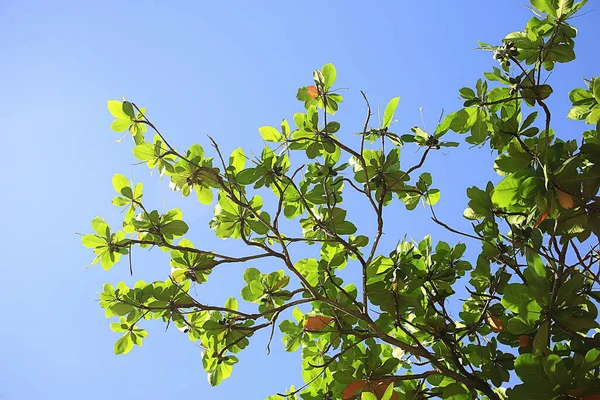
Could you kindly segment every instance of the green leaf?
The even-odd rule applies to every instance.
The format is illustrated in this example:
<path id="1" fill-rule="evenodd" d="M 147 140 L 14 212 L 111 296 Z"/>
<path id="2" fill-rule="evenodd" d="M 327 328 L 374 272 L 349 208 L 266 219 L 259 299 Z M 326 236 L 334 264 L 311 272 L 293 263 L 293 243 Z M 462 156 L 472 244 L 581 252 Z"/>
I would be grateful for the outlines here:
<path id="1" fill-rule="evenodd" d="M 441 194 L 439 190 L 437 189 L 429 189 L 427 193 L 426 200 L 427 204 L 431 205 L 432 206 L 436 204 L 440 199 Z"/>
<path id="2" fill-rule="evenodd" d="M 276 128 L 269 126 L 264 126 L 260 128 L 259 127 L 259 131 L 261 136 L 265 141 L 272 142 L 280 142 L 284 141 L 284 137 L 282 135 Z"/>
<path id="3" fill-rule="evenodd" d="M 107 103 L 109 112 L 110 112 L 112 116 L 118 119 L 128 120 L 130 124 L 130 118 L 123 110 L 123 104 L 121 101 L 115 100 L 109 100 Z"/>
<path id="4" fill-rule="evenodd" d="M 540 256 L 536 253 L 528 249 L 527 248 L 526 257 L 528 266 L 524 272 L 524 275 L 528 283 L 530 292 L 535 293 L 535 299 L 543 305 L 549 305 L 551 293 L 550 284 L 547 275 L 547 271 Z"/>
<path id="5" fill-rule="evenodd" d="M 132 350 L 134 343 L 132 337 L 133 334 L 130 332 L 128 332 L 118 339 L 114 346 L 114 351 L 116 355 L 122 354 L 126 354 Z"/>
<path id="6" fill-rule="evenodd" d="M 594 95 L 588 90 L 581 88 L 577 88 L 569 91 L 569 98 L 571 102 L 572 102 L 574 106 L 581 105 L 594 105 Z M 594 94 L 596 93 L 594 90 Z"/>
<path id="7" fill-rule="evenodd" d="M 535 301 L 529 294 L 527 286 L 522 284 L 512 283 L 506 286 L 504 290 L 504 295 L 501 301 L 502 305 L 514 313 L 529 319 L 535 320 L 539 315 L 540 308 Z"/>
<path id="8" fill-rule="evenodd" d="M 548 381 L 545 385 L 533 384 L 524 384 L 516 385 L 513 389 L 508 389 L 506 393 L 509 396 L 505 399 L 514 400 L 546 400 L 554 398 L 554 393 Z"/>
<path id="9" fill-rule="evenodd" d="M 411 131 L 416 134 L 416 136 L 424 139 L 425 140 L 429 139 L 429 135 L 421 129 L 420 128 L 415 126 L 411 128 Z"/>
<path id="10" fill-rule="evenodd" d="M 133 192 L 129 184 L 128 179 L 124 175 L 120 174 L 114 174 L 112 180 L 112 185 L 116 192 L 127 198 L 132 199 L 133 197 Z"/>
<path id="11" fill-rule="evenodd" d="M 325 79 L 322 72 L 318 70 L 314 70 L 313 73 L 313 79 L 315 83 L 315 85 L 319 87 L 323 87 L 325 83 Z"/>
<path id="12" fill-rule="evenodd" d="M 86 247 L 91 248 L 103 247 L 107 246 L 107 244 L 105 240 L 93 234 L 89 234 L 84 236 L 83 236 L 81 240 L 83 245 Z"/>
<path id="13" fill-rule="evenodd" d="M 335 133 L 340 129 L 340 125 L 339 123 L 335 121 L 330 121 L 332 122 L 328 122 L 327 127 L 326 125 L 325 131 L 330 134 Z"/>
<path id="14" fill-rule="evenodd" d="M 535 322 L 531 322 L 524 318 L 519 316 L 514 316 L 508 320 L 508 322 L 506 325 L 506 330 L 510 333 L 514 335 L 518 335 L 530 332 L 535 326 Z"/>
<path id="15" fill-rule="evenodd" d="M 239 173 L 240 172 L 244 169 L 246 161 L 246 157 L 244 152 L 243 152 L 242 148 L 238 148 L 232 152 L 229 159 L 229 163 L 230 165 L 233 169 L 235 173 Z"/>
<path id="16" fill-rule="evenodd" d="M 372 393 L 368 392 L 362 392 L 361 396 L 361 400 L 378 400 L 376 395 Z"/>
<path id="17" fill-rule="evenodd" d="M 532 6 L 541 11 L 547 14 L 554 16 L 556 16 L 555 11 L 555 0 L 529 0 L 532 5 Z"/>
<path id="18" fill-rule="evenodd" d="M 496 186 L 492 192 L 491 198 L 493 203 L 500 207 L 509 207 L 515 204 L 519 198 L 519 189 L 522 183 L 530 174 L 526 171 L 520 171 L 506 177 Z"/>
<path id="19" fill-rule="evenodd" d="M 208 373 L 208 377 L 209 383 L 213 386 L 219 385 L 222 381 L 230 376 L 232 372 L 232 366 L 239 361 L 235 356 L 226 356 L 220 361 L 222 362 L 217 362 L 216 367 L 214 370 Z"/>
<path id="20" fill-rule="evenodd" d="M 225 308 L 230 309 L 236 311 L 238 310 L 238 303 L 235 297 L 229 297 L 226 302 L 225 304 Z"/>
<path id="21" fill-rule="evenodd" d="M 549 48 L 547 52 L 546 61 L 552 61 L 559 62 L 563 63 L 571 61 L 575 59 L 575 53 L 573 49 L 574 48 L 567 44 L 559 44 Z"/>
<path id="22" fill-rule="evenodd" d="M 533 340 L 533 347 L 536 353 L 544 353 L 548 347 L 549 341 L 550 327 L 550 323 L 547 319 L 540 327 L 536 333 Z"/>
<path id="23" fill-rule="evenodd" d="M 547 358 L 543 363 L 544 369 L 549 378 L 552 385 L 553 389 L 558 390 L 564 390 L 569 388 L 571 379 L 570 375 L 566 368 L 565 363 L 561 357 L 555 354 L 550 354 Z"/>
<path id="24" fill-rule="evenodd" d="M 153 160 L 156 156 L 154 150 L 154 146 L 147 142 L 142 143 L 137 145 L 132 149 L 133 155 L 139 160 L 144 161 Z"/>
<path id="25" fill-rule="evenodd" d="M 587 115 L 586 120 L 585 120 L 587 124 L 598 124 L 600 121 L 600 107 L 596 107 Z"/>
<path id="26" fill-rule="evenodd" d="M 519 377 L 524 383 L 538 385 L 548 385 L 548 380 L 542 365 L 542 356 L 537 356 L 531 353 L 527 353 L 525 354 L 521 354 L 514 362 L 515 371 Z"/>
<path id="27" fill-rule="evenodd" d="M 391 124 L 397 107 L 400 99 L 400 97 L 395 97 L 389 101 L 384 111 L 383 124 L 382 128 L 388 128 Z"/>
<path id="28" fill-rule="evenodd" d="M 248 268 L 244 273 L 244 279 L 248 284 L 252 281 L 260 279 L 261 275 L 262 275 L 258 269 L 254 268 Z"/>
<path id="29" fill-rule="evenodd" d="M 108 225 L 104 220 L 99 217 L 95 217 L 92 221 L 92 226 L 94 230 L 99 236 L 108 240 L 110 237 L 110 229 Z"/>
<path id="30" fill-rule="evenodd" d="M 538 86 L 540 100 L 541 99 L 543 100 L 548 98 L 553 92 L 552 86 L 545 84 Z"/>
<path id="31" fill-rule="evenodd" d="M 471 128 L 471 136 L 468 141 L 469 143 L 474 144 L 478 144 L 482 143 L 486 140 L 489 133 L 489 128 L 488 126 L 489 118 L 486 112 L 482 109 L 478 109 L 476 113 L 476 119 Z"/>
<path id="32" fill-rule="evenodd" d="M 336 79 L 336 70 L 333 64 L 329 63 L 325 65 L 324 65 L 322 69 L 322 74 L 324 78 L 324 90 L 327 91 L 331 88 Z"/>
<path id="33" fill-rule="evenodd" d="M 119 261 L 120 257 L 120 254 L 115 252 L 110 251 L 106 251 L 102 253 L 100 263 L 101 261 L 101 267 L 105 270 L 107 271 L 111 269 L 114 264 Z"/>
<path id="34" fill-rule="evenodd" d="M 505 288 L 505 292 L 501 302 L 508 309 L 514 312 L 514 313 L 518 313 L 523 304 L 527 304 L 530 300 L 527 292 L 527 288 L 521 284 L 514 283 L 509 285 Z"/>
<path id="35" fill-rule="evenodd" d="M 391 400 L 392 396 L 394 393 L 394 386 L 395 386 L 394 382 L 393 382 L 389 384 L 386 390 L 380 400 Z"/>
<path id="36" fill-rule="evenodd" d="M 129 327 L 126 323 L 120 323 L 115 322 L 110 324 L 110 328 L 115 332 L 124 332 L 128 331 Z"/>
<path id="37" fill-rule="evenodd" d="M 544 184 L 542 179 L 537 177 L 529 177 L 523 181 L 519 187 L 519 196 L 526 199 L 535 198 L 540 191 Z"/>
<path id="38" fill-rule="evenodd" d="M 161 227 L 161 232 L 166 235 L 181 236 L 185 234 L 189 230 L 188 225 L 184 221 L 180 220 L 175 220 L 162 226 Z"/>
<path id="39" fill-rule="evenodd" d="M 213 198 L 213 194 L 211 189 L 207 187 L 201 186 L 196 186 L 196 189 L 197 197 L 200 203 L 207 205 L 212 203 Z"/>
<path id="40" fill-rule="evenodd" d="M 466 388 L 462 385 L 458 383 L 451 383 L 443 388 L 443 399 L 450 400 L 470 400 L 473 398 Z"/>
<path id="41" fill-rule="evenodd" d="M 600 366 L 600 348 L 593 348 L 595 349 L 590 349 L 586 354 L 584 360 L 584 362 L 581 368 L 584 372 L 590 371 L 595 368 L 599 366 Z"/>
<path id="42" fill-rule="evenodd" d="M 135 119 L 135 112 L 132 103 L 128 102 L 129 101 L 124 101 L 122 105 L 122 109 L 123 113 L 132 119 Z"/>
<path id="43" fill-rule="evenodd" d="M 466 87 L 464 87 L 459 90 L 459 95 L 465 99 L 471 99 L 476 97 L 476 95 L 474 91 L 470 88 Z"/>
<path id="44" fill-rule="evenodd" d="M 283 119 L 281 124 L 282 132 L 283 135 L 286 139 L 290 137 L 291 133 L 290 125 L 289 124 L 286 119 Z"/>
<path id="45" fill-rule="evenodd" d="M 478 120 L 479 117 L 478 108 L 474 107 L 468 107 L 470 108 L 465 108 L 455 113 L 448 115 L 444 121 L 443 121 L 442 125 L 448 124 L 449 129 L 457 133 L 465 133 L 471 130 L 471 129 L 475 124 Z M 479 135 L 482 128 L 481 126 L 477 128 L 477 134 Z"/>
<path id="46" fill-rule="evenodd" d="M 593 80 L 593 84 L 591 88 L 596 102 L 600 104 L 600 77 L 598 77 Z"/>
<path id="47" fill-rule="evenodd" d="M 558 4 L 556 8 L 558 18 L 567 15 L 570 11 L 573 5 L 574 0 L 558 0 Z"/>
<path id="48" fill-rule="evenodd" d="M 247 185 L 251 183 L 254 183 L 259 177 L 255 168 L 248 168 L 238 173 L 236 177 L 237 182 L 243 185 Z"/>
<path id="49" fill-rule="evenodd" d="M 109 308 L 111 312 L 115 315 L 122 316 L 124 316 L 134 311 L 134 307 L 128 304 L 119 302 L 120 303 L 115 303 Z"/>
<path id="50" fill-rule="evenodd" d="M 215 370 L 208 373 L 208 380 L 210 385 L 213 386 L 217 386 L 222 382 L 223 378 L 221 370 L 218 366 Z"/>
<path id="51" fill-rule="evenodd" d="M 584 120 L 591 112 L 591 110 L 587 107 L 581 106 L 577 106 L 570 109 L 567 116 L 569 119 L 576 120 Z"/>
<path id="52" fill-rule="evenodd" d="M 128 129 L 132 122 L 128 119 L 116 119 L 111 123 L 110 128 L 112 130 L 116 132 L 122 132 Z"/>

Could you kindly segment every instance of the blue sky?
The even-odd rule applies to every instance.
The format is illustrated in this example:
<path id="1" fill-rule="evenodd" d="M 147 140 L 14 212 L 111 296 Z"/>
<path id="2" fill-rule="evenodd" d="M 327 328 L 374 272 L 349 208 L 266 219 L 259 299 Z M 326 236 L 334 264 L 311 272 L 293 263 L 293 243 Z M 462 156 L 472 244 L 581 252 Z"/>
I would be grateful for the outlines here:
<path id="1" fill-rule="evenodd" d="M 336 119 L 342 123 L 342 137 L 360 130 L 366 113 L 359 90 L 365 90 L 372 104 L 386 104 L 391 97 L 402 96 L 393 130 L 401 134 L 420 122 L 419 107 L 423 105 L 427 127 L 432 131 L 442 108 L 448 112 L 459 108 L 458 88 L 472 86 L 482 73 L 495 65 L 490 54 L 473 51 L 477 40 L 497 44 L 505 34 L 522 28 L 531 14 L 516 1 L 426 1 L 328 2 L 275 1 L 235 2 L 83 1 L 0 1 L 0 111 L 4 192 L 0 202 L 4 214 L 0 241 L 4 281 L 2 292 L 3 327 L 0 331 L 0 399 L 104 399 L 111 395 L 132 399 L 185 396 L 214 398 L 239 397 L 258 400 L 301 381 L 298 354 L 283 354 L 277 338 L 271 356 L 265 357 L 266 335 L 257 335 L 228 380 L 217 388 L 209 388 L 201 363 L 200 350 L 175 328 L 165 332 L 162 324 L 147 324 L 150 336 L 127 356 L 114 356 L 112 347 L 119 334 L 113 333 L 95 299 L 104 282 L 166 279 L 169 259 L 163 254 L 138 250 L 134 255 L 135 277 L 130 277 L 125 262 L 107 273 L 98 267 L 85 270 L 93 255 L 81 245 L 76 232 L 90 232 L 90 219 L 99 214 L 115 225 L 119 222 L 118 210 L 109 203 L 114 194 L 110 179 L 117 171 L 145 183 L 145 201 L 156 209 L 180 207 L 192 228 L 189 237 L 200 247 L 244 253 L 240 244 L 216 239 L 206 225 L 213 210 L 172 193 L 144 167 L 132 166 L 131 140 L 113 144 L 119 136 L 108 129 L 111 120 L 105 100 L 126 97 L 148 108 L 148 115 L 177 148 L 199 142 L 210 152 L 207 133 L 215 138 L 226 154 L 237 147 L 260 152 L 259 125 L 275 125 L 302 109 L 295 99 L 296 88 L 310 84 L 312 70 L 332 61 L 338 69 L 337 87 L 348 88 Z M 458 227 L 469 228 L 461 216 L 466 203 L 465 187 L 496 180 L 489 151 L 462 147 L 446 154 L 436 153 L 426 164 L 443 196 L 436 209 L 440 218 Z M 555 90 L 550 102 L 554 106 L 559 134 L 569 138 L 579 135 L 584 126 L 562 118 L 568 110 L 568 89 L 582 86 L 582 78 L 598 75 L 597 40 L 600 35 L 596 12 L 572 21 L 581 32 L 576 44 L 577 60 L 567 66 L 558 65 L 550 80 Z M 404 234 L 419 239 L 431 231 L 435 238 L 457 243 L 459 239 L 431 224 L 424 210 L 407 213 L 399 207 L 390 210 L 383 248 L 387 253 Z M 242 266 L 218 272 L 196 290 L 199 298 L 220 304 L 241 289 Z M 412 147 L 402 150 L 402 167 L 411 166 L 419 156 Z M 358 224 L 370 222 L 355 209 Z M 279 266 L 256 263 L 265 271 Z M 476 254 L 477 247 L 472 243 L 468 254 Z"/>

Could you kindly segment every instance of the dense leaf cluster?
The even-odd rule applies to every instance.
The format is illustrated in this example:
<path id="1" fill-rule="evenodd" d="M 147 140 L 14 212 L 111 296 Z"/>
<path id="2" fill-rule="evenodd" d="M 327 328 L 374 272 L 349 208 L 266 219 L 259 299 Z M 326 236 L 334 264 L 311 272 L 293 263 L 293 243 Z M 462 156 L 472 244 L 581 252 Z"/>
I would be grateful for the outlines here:
<path id="1" fill-rule="evenodd" d="M 171 273 L 164 282 L 105 285 L 99 301 L 107 316 L 120 318 L 110 327 L 123 335 L 115 343 L 115 354 L 126 354 L 147 336 L 142 320 L 159 319 L 180 329 L 204 349 L 202 362 L 212 386 L 226 379 L 255 331 L 280 329 L 286 351 L 302 351 L 303 386 L 268 398 L 337 399 L 570 399 L 600 396 L 599 272 L 600 196 L 600 78 L 592 78 L 568 94 L 573 106 L 567 117 L 590 125 L 579 141 L 560 139 L 553 129 L 553 117 L 546 102 L 553 90 L 545 78 L 557 64 L 575 60 L 574 42 L 577 32 L 568 22 L 586 1 L 531 0 L 534 14 L 522 31 L 508 34 L 499 45 L 479 44 L 500 64 L 471 87 L 460 88 L 465 107 L 446 116 L 431 134 L 416 126 L 402 136 L 391 131 L 399 98 L 392 99 L 385 108 L 379 126 L 370 126 L 371 110 L 366 95 L 367 116 L 357 149 L 342 140 L 341 125 L 332 119 L 344 99 L 334 88 L 337 70 L 330 63 L 313 73 L 314 84 L 297 90 L 305 111 L 293 115 L 294 128 L 284 119 L 279 128 L 267 126 L 258 129 L 266 145 L 258 157 L 250 157 L 237 148 L 227 161 L 214 141 L 215 159 L 206 155 L 200 144 L 183 151 L 175 150 L 148 118 L 145 109 L 127 101 L 109 101 L 113 131 L 131 131 L 135 144 L 133 155 L 169 181 L 169 186 L 186 197 L 194 193 L 201 204 L 216 203 L 210 227 L 219 238 L 241 240 L 251 252 L 246 256 L 233 256 L 199 248 L 185 237 L 188 227 L 178 209 L 159 212 L 144 205 L 141 184 L 132 184 L 122 175 L 114 175 L 115 206 L 126 209 L 122 226 L 116 231 L 100 218 L 92 220 L 94 232 L 81 239 L 97 255 L 93 262 L 108 270 L 134 247 L 157 247 L 170 256 Z M 459 232 L 438 219 L 433 207 L 441 198 L 430 173 L 421 171 L 428 157 L 443 148 L 458 146 L 457 142 L 444 141 L 448 131 L 466 135 L 466 143 L 488 147 L 497 155 L 493 169 L 502 177 L 500 183 L 466 189 L 469 201 L 463 216 L 473 222 L 473 232 Z M 482 249 L 473 263 L 465 259 L 465 244 L 435 243 L 429 235 L 419 242 L 402 239 L 393 250 L 379 247 L 385 228 L 385 207 L 398 200 L 410 211 L 421 203 L 432 211 L 432 220 Z M 235 295 L 222 306 L 202 304 L 189 293 L 192 286 L 206 283 L 213 269 L 228 263 L 248 263 L 269 258 L 282 269 L 266 273 L 250 266 L 245 272 L 240 299 L 255 305 L 254 313 L 240 312 Z M 344 196 L 351 192 L 365 198 L 377 227 L 369 238 L 348 217 Z M 457 316 L 447 310 L 450 301 L 458 302 L 454 288 L 461 277 L 469 278 L 469 295 Z M 417 146 L 422 155 L 416 166 L 402 166 L 400 147 Z M 344 282 L 338 272 L 351 263 L 361 272 L 358 282 Z M 283 218 L 298 222 L 302 234 L 289 237 L 280 226 Z M 302 258 L 301 246 L 317 246 L 319 258 Z M 263 196 L 274 196 L 274 207 L 265 207 Z"/>

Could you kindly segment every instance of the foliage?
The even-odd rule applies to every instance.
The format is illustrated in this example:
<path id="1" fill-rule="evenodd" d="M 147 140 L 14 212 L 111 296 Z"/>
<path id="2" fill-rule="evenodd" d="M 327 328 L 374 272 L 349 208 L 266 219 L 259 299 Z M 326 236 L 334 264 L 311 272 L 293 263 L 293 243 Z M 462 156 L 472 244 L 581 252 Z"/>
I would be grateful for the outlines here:
<path id="1" fill-rule="evenodd" d="M 94 249 L 96 263 L 108 270 L 134 247 L 156 247 L 170 255 L 171 273 L 164 282 L 105 285 L 99 301 L 107 316 L 120 318 L 110 327 L 123 335 L 115 343 L 115 354 L 127 354 L 147 336 L 142 320 L 159 319 L 180 329 L 204 348 L 202 361 L 211 385 L 218 385 L 231 374 L 240 354 L 256 331 L 280 328 L 287 352 L 301 349 L 304 385 L 268 399 L 400 399 L 537 399 L 596 398 L 600 393 L 600 340 L 598 320 L 598 236 L 600 232 L 600 78 L 591 79 L 568 95 L 573 105 L 567 117 L 593 125 L 583 132 L 581 142 L 557 138 L 547 100 L 554 90 L 545 80 L 556 64 L 575 60 L 574 41 L 577 31 L 568 22 L 585 3 L 562 0 L 531 0 L 534 14 L 522 31 L 508 34 L 499 46 L 480 43 L 499 63 L 472 87 L 459 89 L 465 107 L 446 116 L 431 134 L 416 126 L 402 136 L 391 131 L 399 97 L 386 105 L 379 127 L 371 127 L 371 109 L 365 95 L 367 116 L 357 149 L 344 140 L 334 116 L 343 98 L 334 88 L 337 70 L 330 63 L 313 73 L 314 85 L 299 88 L 297 95 L 305 110 L 293 115 L 294 128 L 284 119 L 280 127 L 263 126 L 258 130 L 266 144 L 259 157 L 249 157 L 239 148 L 226 159 L 214 141 L 215 160 L 197 143 L 184 152 L 174 149 L 148 118 L 146 110 L 129 101 L 108 101 L 109 110 L 116 119 L 110 127 L 117 132 L 129 129 L 135 141 L 134 157 L 169 180 L 169 186 L 186 197 L 194 192 L 201 204 L 216 203 L 210 227 L 220 239 L 240 239 L 251 252 L 246 256 L 232 256 L 198 248 L 185 238 L 188 227 L 178 209 L 159 212 L 144 205 L 141 184 L 134 185 L 121 175 L 114 175 L 115 206 L 126 208 L 121 229 L 112 229 L 99 217 L 92 221 L 94 232 L 81 238 L 84 246 Z M 497 156 L 494 169 L 502 178 L 501 182 L 467 189 L 469 201 L 463 216 L 473 222 L 473 233 L 461 232 L 438 220 L 433 207 L 441 197 L 429 173 L 420 171 L 432 153 L 459 143 L 444 140 L 449 131 L 466 135 L 467 144 L 489 147 Z M 429 235 L 418 243 L 403 238 L 394 249 L 379 249 L 386 205 L 399 201 L 410 211 L 420 203 L 431 209 L 433 221 L 482 248 L 474 264 L 464 259 L 465 244 L 435 243 Z M 250 262 L 268 258 L 283 269 L 267 272 L 246 268 L 241 296 L 230 298 L 224 306 L 206 305 L 193 298 L 190 289 L 207 281 L 213 269 L 225 264 Z M 378 229 L 368 238 L 348 217 L 342 197 L 352 192 L 366 200 Z M 446 311 L 449 301 L 458 302 L 454 288 L 461 277 L 469 278 L 469 295 L 457 317 Z M 423 152 L 417 165 L 401 168 L 400 147 L 415 146 Z M 358 282 L 344 282 L 338 272 L 349 264 L 362 271 Z M 281 227 L 283 218 L 298 222 L 302 235 L 289 237 Z M 318 246 L 321 257 L 298 259 L 297 250 L 305 246 Z M 239 311 L 239 299 L 256 305 L 252 313 Z M 275 196 L 271 207 L 265 206 L 261 196 Z M 151 141 L 146 137 L 148 129 L 155 133 Z"/>

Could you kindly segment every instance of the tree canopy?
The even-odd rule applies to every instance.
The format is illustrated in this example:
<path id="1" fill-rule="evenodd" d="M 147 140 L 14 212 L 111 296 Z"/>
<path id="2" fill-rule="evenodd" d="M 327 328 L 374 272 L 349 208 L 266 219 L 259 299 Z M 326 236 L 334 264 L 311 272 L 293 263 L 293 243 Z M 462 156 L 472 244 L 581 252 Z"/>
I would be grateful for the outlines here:
<path id="1" fill-rule="evenodd" d="M 533 15 L 522 31 L 510 33 L 497 45 L 479 42 L 479 48 L 492 53 L 495 65 L 471 86 L 458 90 L 465 107 L 442 117 L 433 132 L 414 126 L 409 134 L 395 134 L 394 115 L 400 98 L 390 99 L 375 125 L 375 112 L 364 92 L 366 118 L 363 126 L 344 128 L 334 118 L 343 98 L 336 86 L 336 68 L 330 63 L 313 72 L 313 84 L 299 88 L 296 96 L 305 109 L 277 127 L 265 126 L 258 129 L 265 145 L 260 155 L 248 155 L 241 147 L 226 157 L 211 137 L 212 157 L 197 143 L 184 150 L 176 149 L 151 121 L 146 109 L 130 101 L 109 100 L 108 109 L 115 118 L 110 129 L 132 135 L 134 157 L 167 181 L 170 188 L 207 206 L 215 204 L 210 227 L 219 238 L 243 242 L 248 255 L 221 254 L 195 245 L 186 237 L 189 227 L 179 209 L 160 211 L 143 202 L 143 185 L 116 173 L 111 181 L 117 194 L 111 203 L 124 210 L 122 227 L 114 228 L 98 216 L 91 221 L 94 232 L 82 237 L 82 244 L 95 252 L 93 263 L 109 270 L 135 247 L 156 248 L 170 256 L 170 272 L 164 281 L 105 284 L 99 298 L 112 330 L 121 334 L 114 347 L 115 354 L 127 354 L 148 335 L 143 321 L 155 319 L 176 327 L 203 348 L 202 362 L 211 385 L 220 385 L 232 372 L 255 332 L 281 330 L 285 351 L 301 351 L 303 384 L 272 395 L 269 399 L 492 399 L 600 399 L 599 253 L 600 215 L 600 77 L 587 79 L 568 94 L 572 104 L 567 117 L 586 124 L 579 140 L 562 140 L 552 127 L 556 117 L 546 101 L 552 95 L 551 70 L 575 59 L 574 45 L 577 32 L 570 22 L 587 1 L 531 0 Z M 472 232 L 462 232 L 437 218 L 434 207 L 441 197 L 431 174 L 425 171 L 428 158 L 459 145 L 448 133 L 462 134 L 473 152 L 488 146 L 496 156 L 493 170 L 502 177 L 498 184 L 466 188 L 469 200 L 463 216 L 472 222 Z M 419 241 L 399 237 L 396 248 L 382 248 L 380 242 L 390 218 L 385 208 L 397 201 L 411 211 L 421 203 L 430 210 L 432 221 L 457 235 L 456 243 L 436 242 L 430 235 Z M 207 284 L 212 270 L 236 263 L 247 265 L 241 294 L 234 291 L 224 305 L 204 304 L 195 298 L 190 288 Z M 347 214 L 357 196 L 362 198 L 376 228 L 373 235 L 351 221 Z M 415 165 L 402 165 L 400 148 L 418 148 L 421 157 Z M 339 275 L 344 267 L 360 271 L 357 281 L 345 282 Z M 261 271 L 251 266 L 258 259 L 272 259 L 273 271 Z M 465 260 L 466 244 L 481 249 L 477 259 Z M 468 298 L 458 298 L 456 286 L 467 283 Z M 317 249 L 319 257 L 305 258 L 307 245 Z"/>

